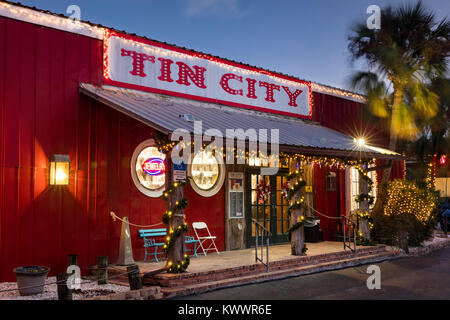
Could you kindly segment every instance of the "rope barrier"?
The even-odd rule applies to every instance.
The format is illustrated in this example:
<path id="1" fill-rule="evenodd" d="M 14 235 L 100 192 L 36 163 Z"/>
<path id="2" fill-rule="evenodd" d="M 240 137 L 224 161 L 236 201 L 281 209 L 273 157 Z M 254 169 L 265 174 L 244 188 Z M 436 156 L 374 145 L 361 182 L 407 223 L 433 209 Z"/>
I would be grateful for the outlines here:
<path id="1" fill-rule="evenodd" d="M 316 210 L 307 203 L 305 202 L 308 207 L 318 214 L 322 216 L 327 218 L 332 219 L 340 220 L 342 218 L 340 217 L 334 217 L 328 216 Z"/>
<path id="2" fill-rule="evenodd" d="M 164 223 L 162 222 L 156 224 L 150 225 L 140 225 L 134 224 L 119 217 L 112 211 L 111 210 L 110 215 L 114 222 L 117 219 L 132 226 L 140 228 L 148 228 L 156 226 L 161 225 Z"/>

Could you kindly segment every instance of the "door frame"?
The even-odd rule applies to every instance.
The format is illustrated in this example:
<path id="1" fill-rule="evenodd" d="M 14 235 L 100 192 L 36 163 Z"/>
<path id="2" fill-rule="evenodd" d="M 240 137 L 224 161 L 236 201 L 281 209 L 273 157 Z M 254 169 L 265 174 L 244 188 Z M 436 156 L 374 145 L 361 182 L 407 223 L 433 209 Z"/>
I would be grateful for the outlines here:
<path id="1" fill-rule="evenodd" d="M 285 168 L 280 168 L 277 174 L 269 176 L 271 190 L 275 190 L 275 192 L 271 192 L 270 207 L 270 219 L 269 217 L 270 225 L 270 231 L 272 235 L 269 239 L 271 244 L 276 244 L 287 243 L 289 242 L 285 234 L 277 234 L 277 205 L 276 182 L 277 176 L 284 176 L 289 170 Z M 254 247 L 255 242 L 255 238 L 252 234 L 253 223 L 252 222 L 252 214 L 251 193 L 252 189 L 251 182 L 251 175 L 260 175 L 260 168 L 252 168 L 246 170 L 245 175 L 246 186 L 244 200 L 245 198 L 245 215 L 247 228 L 246 229 L 246 237 L 245 242 L 247 248 Z"/>

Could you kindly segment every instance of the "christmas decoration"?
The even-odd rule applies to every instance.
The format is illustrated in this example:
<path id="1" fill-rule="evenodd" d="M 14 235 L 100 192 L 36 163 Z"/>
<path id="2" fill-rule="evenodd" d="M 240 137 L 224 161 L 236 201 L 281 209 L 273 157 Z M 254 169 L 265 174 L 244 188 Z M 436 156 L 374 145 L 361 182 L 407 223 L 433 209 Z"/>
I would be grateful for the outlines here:
<path id="1" fill-rule="evenodd" d="M 162 218 L 163 223 L 168 226 L 170 230 L 166 238 L 165 243 L 163 247 L 163 251 L 167 254 L 170 249 L 172 248 L 178 237 L 185 233 L 189 230 L 188 226 L 186 222 L 182 225 L 178 226 L 175 230 L 170 229 L 170 219 L 181 210 L 187 207 L 188 203 L 186 198 L 184 198 L 179 201 L 176 201 L 174 205 L 168 210 L 164 214 Z M 189 266 L 190 260 L 188 255 L 185 255 L 183 260 L 174 262 L 172 261 L 168 261 L 167 264 L 168 269 L 167 270 L 168 273 L 177 273 L 184 272 L 187 268 Z M 186 179 L 185 181 L 181 181 L 175 182 L 168 187 L 163 193 L 161 197 L 164 201 L 168 202 L 170 194 L 176 191 L 176 188 L 183 187 L 189 183 Z"/>
<path id="2" fill-rule="evenodd" d="M 282 186 L 281 194 L 282 198 L 287 199 L 289 186 L 289 182 L 287 180 Z"/>
<path id="3" fill-rule="evenodd" d="M 271 192 L 271 188 L 269 184 L 264 180 L 266 179 L 261 179 L 260 183 L 258 184 L 256 189 L 257 191 L 257 195 L 258 203 L 264 203 L 268 201 L 270 197 Z"/>
<path id="4" fill-rule="evenodd" d="M 355 198 L 355 202 L 359 203 L 364 201 L 368 201 L 369 206 L 373 205 L 375 198 L 375 197 L 370 195 L 373 189 L 373 185 L 374 183 L 367 173 L 362 167 L 358 166 L 356 166 L 356 167 L 359 172 L 361 177 L 366 180 L 368 187 L 368 192 L 366 193 L 362 193 L 356 196 Z"/>
<path id="5" fill-rule="evenodd" d="M 287 194 L 286 198 L 287 198 L 289 204 L 288 211 L 289 217 L 294 210 L 302 209 L 304 201 L 303 196 L 295 201 L 292 200 L 294 196 L 302 187 L 306 185 L 306 182 L 302 179 L 303 171 L 298 167 L 295 171 L 287 173 L 286 179 L 288 182 Z M 298 217 L 297 222 L 291 226 L 289 228 L 286 233 L 290 242 L 292 233 L 292 232 L 303 226 L 306 218 L 303 215 Z M 305 253 L 307 249 L 305 244 L 302 249 L 302 253 Z"/>

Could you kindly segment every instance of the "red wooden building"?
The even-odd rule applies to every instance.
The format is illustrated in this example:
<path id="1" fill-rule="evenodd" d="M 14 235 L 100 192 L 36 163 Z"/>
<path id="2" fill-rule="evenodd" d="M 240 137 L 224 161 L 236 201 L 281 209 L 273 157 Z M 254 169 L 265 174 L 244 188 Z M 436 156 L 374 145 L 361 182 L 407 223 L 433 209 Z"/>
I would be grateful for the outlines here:
<path id="1" fill-rule="evenodd" d="M 198 110 L 213 108 L 218 122 L 234 112 L 243 112 L 237 118 L 250 122 L 244 129 L 250 128 L 256 118 L 262 122 L 279 121 L 286 128 L 297 122 L 304 130 L 286 137 L 280 129 L 280 140 L 286 138 L 299 139 L 311 129 L 317 130 L 318 147 L 302 143 L 281 144 L 280 150 L 285 154 L 294 153 L 315 157 L 310 166 L 310 203 L 320 212 L 333 216 L 352 211 L 352 175 L 349 167 L 331 166 L 320 163 L 320 157 L 332 159 L 357 158 L 354 152 L 328 146 L 320 147 L 322 133 L 331 140 L 353 138 L 364 130 L 371 132 L 370 145 L 386 146 L 386 135 L 382 124 L 367 126 L 362 117 L 363 97 L 350 92 L 302 80 L 151 40 L 138 37 L 86 22 L 76 24 L 62 16 L 6 2 L 0 2 L 0 281 L 14 281 L 13 267 L 34 264 L 51 266 L 52 273 L 65 271 L 68 254 L 76 254 L 84 271 L 95 263 L 98 255 L 107 255 L 112 262 L 117 258 L 121 225 L 111 219 L 110 210 L 136 224 L 147 225 L 159 223 L 166 206 L 163 200 L 140 190 L 132 174 L 135 149 L 144 142 L 171 132 L 168 112 L 146 114 L 145 106 L 152 110 L 167 106 L 185 116 L 192 116 L 207 123 Z M 243 165 L 229 165 L 220 173 L 216 172 L 215 192 L 207 194 L 195 187 L 187 186 L 184 193 L 190 204 L 185 210 L 187 222 L 204 221 L 216 237 L 219 250 L 239 249 L 251 245 L 251 228 L 247 221 L 260 209 L 253 207 L 251 182 L 257 178 L 256 166 L 248 163 Z M 66 155 L 70 159 L 69 184 L 64 186 L 50 185 L 50 161 L 54 155 Z M 228 172 L 241 172 L 244 179 L 243 210 L 231 213 Z M 286 226 L 283 216 L 283 203 L 277 203 L 267 219 L 279 236 L 274 242 L 283 242 L 282 231 Z M 210 89 L 206 96 L 199 93 L 202 85 L 211 87 L 214 79 L 201 79 L 202 75 L 221 75 L 211 68 L 224 68 L 230 76 L 220 79 L 223 91 Z M 296 101 L 307 104 L 292 108 L 296 113 L 270 107 L 270 98 L 281 97 L 285 90 L 291 107 Z M 150 74 L 150 65 L 160 74 L 162 87 L 153 87 L 144 82 L 143 72 Z M 338 226 L 335 222 L 320 219 L 325 240 L 332 240 Z M 135 260 L 143 259 L 144 251 L 136 229 L 132 229 L 132 240 Z M 390 153 L 365 149 L 358 155 L 368 158 L 386 159 L 399 157 Z M 244 101 L 244 95 L 250 96 L 252 88 L 267 95 L 265 101 L 258 100 L 253 104 Z M 294 87 L 284 90 L 261 79 L 259 86 L 251 87 L 258 79 L 266 77 Z M 209 74 L 190 63 L 185 56 L 207 61 Z M 391 177 L 404 177 L 403 161 L 397 161 Z M 310 91 L 304 100 L 292 94 L 297 84 L 302 92 Z M 327 189 L 326 176 L 336 177 L 337 187 Z M 183 81 L 192 85 L 176 93 L 169 85 L 183 86 Z M 280 173 L 271 182 L 278 188 L 283 179 Z M 123 46 L 121 51 L 112 51 L 117 46 Z M 251 75 L 244 79 L 238 72 Z M 141 60 L 132 58 L 141 53 Z M 149 52 L 157 52 L 153 58 Z"/>

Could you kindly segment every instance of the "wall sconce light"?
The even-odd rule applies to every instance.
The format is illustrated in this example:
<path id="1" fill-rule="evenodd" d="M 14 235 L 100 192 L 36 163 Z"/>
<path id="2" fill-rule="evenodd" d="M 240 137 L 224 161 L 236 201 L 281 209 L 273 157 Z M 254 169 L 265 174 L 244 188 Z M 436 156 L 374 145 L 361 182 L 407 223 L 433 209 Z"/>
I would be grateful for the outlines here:
<path id="1" fill-rule="evenodd" d="M 50 163 L 50 185 L 69 185 L 69 171 L 70 159 L 69 155 L 62 155 L 56 154 L 51 156 Z"/>

